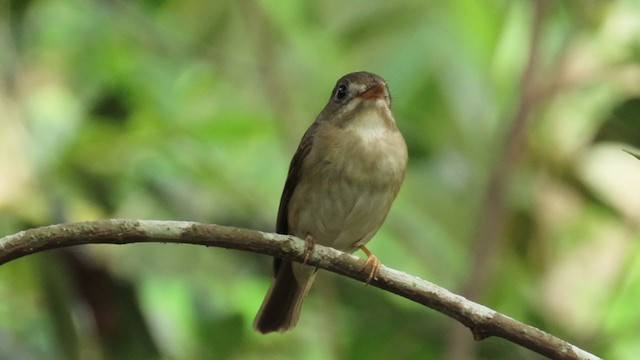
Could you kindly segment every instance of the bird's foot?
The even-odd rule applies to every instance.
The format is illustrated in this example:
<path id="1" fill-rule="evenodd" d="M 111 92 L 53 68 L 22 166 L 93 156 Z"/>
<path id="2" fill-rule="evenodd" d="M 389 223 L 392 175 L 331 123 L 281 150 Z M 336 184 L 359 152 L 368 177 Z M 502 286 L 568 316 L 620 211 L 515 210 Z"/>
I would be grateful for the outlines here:
<path id="1" fill-rule="evenodd" d="M 315 246 L 315 240 L 311 235 L 307 235 L 305 239 L 305 245 L 303 253 L 303 264 L 306 264 Z"/>
<path id="2" fill-rule="evenodd" d="M 381 263 L 376 256 L 371 253 L 363 244 L 358 247 L 367 255 L 367 259 L 364 265 L 361 270 L 365 269 L 369 265 L 371 265 L 371 270 L 368 277 L 366 281 L 366 285 L 370 284 L 373 279 L 377 280 L 377 277 Z"/>

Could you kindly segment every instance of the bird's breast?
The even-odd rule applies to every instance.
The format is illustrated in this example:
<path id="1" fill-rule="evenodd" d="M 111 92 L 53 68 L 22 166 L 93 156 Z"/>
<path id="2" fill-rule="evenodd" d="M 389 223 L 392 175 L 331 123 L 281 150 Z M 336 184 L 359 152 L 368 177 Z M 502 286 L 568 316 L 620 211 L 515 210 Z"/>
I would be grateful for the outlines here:
<path id="1" fill-rule="evenodd" d="M 328 133 L 328 138 L 326 142 L 329 146 L 323 149 L 324 161 L 328 167 L 335 166 L 335 176 L 343 176 L 348 180 L 367 183 L 373 186 L 377 185 L 384 186 L 394 183 L 397 178 L 401 181 L 405 170 L 407 158 L 407 152 L 403 137 L 396 127 L 393 119 L 387 108 L 379 108 L 373 107 L 369 110 L 362 111 L 345 126 L 332 134 Z"/>
<path id="2" fill-rule="evenodd" d="M 309 234 L 315 237 L 318 243 L 332 246 L 345 251 L 351 249 L 354 244 L 368 241 L 382 223 L 398 191 L 403 178 L 407 159 L 407 152 L 403 138 L 393 123 L 389 127 L 382 118 L 353 118 L 353 123 L 341 128 L 328 127 L 317 131 L 312 150 L 303 164 L 303 174 L 291 200 L 289 217 L 290 223 L 298 236 L 304 237 Z"/>

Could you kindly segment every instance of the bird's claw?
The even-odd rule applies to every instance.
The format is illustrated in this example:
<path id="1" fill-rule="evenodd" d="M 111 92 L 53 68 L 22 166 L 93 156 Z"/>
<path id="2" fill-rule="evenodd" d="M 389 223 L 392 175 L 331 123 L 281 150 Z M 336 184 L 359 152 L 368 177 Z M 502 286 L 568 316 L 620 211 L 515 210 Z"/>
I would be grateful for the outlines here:
<path id="1" fill-rule="evenodd" d="M 361 270 L 363 270 L 369 265 L 371 265 L 371 271 L 370 271 L 366 281 L 365 286 L 370 284 L 373 279 L 378 280 L 378 276 L 379 270 L 381 263 L 376 256 L 371 253 L 363 244 L 358 247 L 367 255 L 367 259 Z"/>
<path id="2" fill-rule="evenodd" d="M 315 246 L 315 240 L 311 235 L 307 235 L 305 239 L 305 245 L 303 253 L 303 264 L 307 264 L 309 258 Z"/>

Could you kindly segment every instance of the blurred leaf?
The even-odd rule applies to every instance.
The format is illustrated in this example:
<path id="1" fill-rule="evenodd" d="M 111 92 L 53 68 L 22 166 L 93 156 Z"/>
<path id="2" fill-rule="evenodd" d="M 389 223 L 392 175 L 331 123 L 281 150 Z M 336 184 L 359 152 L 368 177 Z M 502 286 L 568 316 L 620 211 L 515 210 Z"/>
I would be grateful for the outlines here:
<path id="1" fill-rule="evenodd" d="M 629 98 L 615 107 L 611 112 L 607 119 L 599 130 L 594 140 L 595 141 L 621 142 L 635 147 L 640 149 L 640 98 Z"/>
<path id="2" fill-rule="evenodd" d="M 640 154 L 639 154 L 626 150 L 623 149 L 623 151 L 624 151 L 631 155 L 640 160 Z"/>

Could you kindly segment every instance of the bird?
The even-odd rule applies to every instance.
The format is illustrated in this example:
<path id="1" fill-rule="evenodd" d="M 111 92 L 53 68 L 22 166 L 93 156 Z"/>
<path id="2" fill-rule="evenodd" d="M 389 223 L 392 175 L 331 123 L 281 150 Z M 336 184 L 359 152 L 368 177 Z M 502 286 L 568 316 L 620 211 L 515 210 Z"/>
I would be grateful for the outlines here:
<path id="1" fill-rule="evenodd" d="M 260 333 L 284 332 L 294 328 L 299 319 L 303 301 L 315 279 L 317 268 L 306 264 L 308 253 L 316 243 L 350 253 L 362 249 L 367 257 L 366 265 L 372 265 L 367 284 L 376 277 L 380 262 L 365 246 L 382 225 L 403 182 L 408 158 L 407 148 L 391 110 L 391 98 L 386 81 L 378 75 L 368 72 L 360 71 L 347 74 L 338 80 L 326 105 L 304 134 L 292 159 L 281 197 L 276 222 L 276 233 L 292 235 L 305 240 L 305 262 L 300 263 L 274 258 L 273 264 L 274 280 L 253 322 L 253 328 Z"/>

